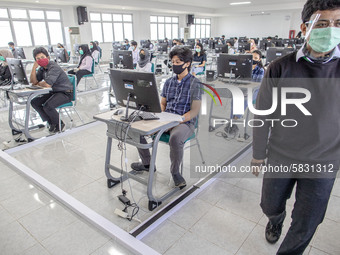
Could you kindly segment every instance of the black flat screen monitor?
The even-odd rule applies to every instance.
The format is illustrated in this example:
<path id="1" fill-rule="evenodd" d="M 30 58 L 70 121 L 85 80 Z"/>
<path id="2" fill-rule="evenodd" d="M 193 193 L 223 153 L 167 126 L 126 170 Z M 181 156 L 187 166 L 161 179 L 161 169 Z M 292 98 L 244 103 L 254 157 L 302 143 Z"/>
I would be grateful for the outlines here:
<path id="1" fill-rule="evenodd" d="M 139 72 L 132 70 L 128 70 L 110 69 L 110 76 L 111 82 L 118 106 L 119 105 L 126 108 L 127 104 L 129 108 L 150 112 L 159 113 L 161 112 L 160 99 L 154 73 L 144 72 Z"/>
<path id="2" fill-rule="evenodd" d="M 124 69 L 134 69 L 133 64 L 132 51 L 120 50 L 114 50 L 113 53 L 113 58 L 114 66 L 115 68 Z"/>
<path id="3" fill-rule="evenodd" d="M 294 52 L 296 50 L 293 48 L 286 48 L 280 47 L 277 47 L 273 48 L 268 48 L 266 58 L 266 65 L 271 63 L 273 61 L 279 58 L 289 54 L 290 53 Z"/>
<path id="4" fill-rule="evenodd" d="M 246 80 L 251 79 L 252 75 L 252 66 L 253 56 L 250 54 L 231 55 L 229 54 L 220 54 L 218 58 L 217 59 L 217 67 L 218 77 L 223 78 L 231 78 L 244 79 Z"/>
<path id="5" fill-rule="evenodd" d="M 15 47 L 16 52 L 17 54 L 17 58 L 20 59 L 26 59 L 26 57 L 24 51 L 22 47 Z"/>
<path id="6" fill-rule="evenodd" d="M 218 44 L 219 45 L 215 45 L 215 53 L 228 53 L 228 45 Z"/>
<path id="7" fill-rule="evenodd" d="M 67 59 L 66 55 L 64 55 L 68 53 L 66 53 L 64 48 L 55 48 L 54 50 L 55 58 L 56 56 L 56 61 L 60 63 L 60 62 L 62 63 L 66 63 L 68 62 Z"/>
<path id="8" fill-rule="evenodd" d="M 53 53 L 53 46 L 51 45 L 46 46 L 48 47 L 48 51 L 49 53 Z"/>
<path id="9" fill-rule="evenodd" d="M 238 46 L 238 50 L 241 52 L 250 51 L 251 45 L 252 44 L 245 42 L 247 43 L 239 43 Z"/>
<path id="10" fill-rule="evenodd" d="M 21 60 L 20 59 L 8 58 L 6 60 L 9 67 L 10 72 L 12 77 L 12 81 L 17 84 L 29 85 L 29 84 L 25 70 Z"/>
<path id="11" fill-rule="evenodd" d="M 157 51 L 161 53 L 167 53 L 168 51 L 168 44 L 166 43 L 159 43 L 157 47 Z"/>

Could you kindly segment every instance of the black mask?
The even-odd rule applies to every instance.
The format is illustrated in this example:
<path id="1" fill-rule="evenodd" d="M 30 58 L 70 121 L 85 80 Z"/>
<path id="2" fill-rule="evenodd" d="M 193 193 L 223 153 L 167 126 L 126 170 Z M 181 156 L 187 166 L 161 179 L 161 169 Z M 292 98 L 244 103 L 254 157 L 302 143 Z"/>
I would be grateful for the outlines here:
<path id="1" fill-rule="evenodd" d="M 182 73 L 182 72 L 186 69 L 182 67 L 186 64 L 185 63 L 181 65 L 173 65 L 172 68 L 174 73 L 177 74 L 177 75 Z"/>
<path id="2" fill-rule="evenodd" d="M 140 54 L 140 57 L 143 61 L 145 59 L 145 55 L 144 54 Z"/>
<path id="3" fill-rule="evenodd" d="M 261 62 L 259 61 L 257 61 L 253 60 L 253 65 L 257 65 Z"/>

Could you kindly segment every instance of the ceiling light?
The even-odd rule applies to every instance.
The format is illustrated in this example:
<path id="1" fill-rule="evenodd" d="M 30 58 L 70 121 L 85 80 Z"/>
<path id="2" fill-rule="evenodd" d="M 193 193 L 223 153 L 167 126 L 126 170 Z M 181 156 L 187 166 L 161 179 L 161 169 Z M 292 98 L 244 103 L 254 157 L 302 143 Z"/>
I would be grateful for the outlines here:
<path id="1" fill-rule="evenodd" d="M 39 0 L 34 1 L 37 3 L 39 3 Z"/>
<path id="2" fill-rule="evenodd" d="M 230 3 L 230 5 L 240 5 L 251 4 L 251 2 L 233 2 L 235 3 Z"/>

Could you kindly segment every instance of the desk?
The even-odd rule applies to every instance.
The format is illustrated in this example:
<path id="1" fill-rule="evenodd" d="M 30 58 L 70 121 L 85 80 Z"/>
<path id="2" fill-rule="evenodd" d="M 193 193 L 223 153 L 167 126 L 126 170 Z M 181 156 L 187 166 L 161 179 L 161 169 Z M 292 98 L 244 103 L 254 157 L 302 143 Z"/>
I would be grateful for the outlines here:
<path id="1" fill-rule="evenodd" d="M 15 134 L 24 133 L 29 142 L 33 141 L 35 138 L 30 135 L 29 130 L 36 128 L 40 126 L 33 126 L 29 127 L 30 110 L 31 104 L 32 99 L 39 95 L 46 94 L 52 89 L 50 88 L 40 89 L 34 90 L 26 88 L 21 89 L 7 90 L 7 94 L 9 98 L 10 103 L 9 106 L 9 125 L 12 130 L 12 134 L 14 135 Z M 24 125 L 23 125 L 15 120 L 13 120 L 13 107 L 14 103 L 16 103 L 22 105 L 26 105 L 25 110 Z M 17 124 L 17 125 L 22 127 L 21 129 L 15 128 L 13 124 L 13 123 Z"/>
<path id="2" fill-rule="evenodd" d="M 131 178 L 143 184 L 147 185 L 147 194 L 149 201 L 148 207 L 151 212 L 165 200 L 171 196 L 176 192 L 180 190 L 179 188 L 174 188 L 160 198 L 155 198 L 152 191 L 154 172 L 158 143 L 161 136 L 165 131 L 178 125 L 180 122 L 172 121 L 151 120 L 145 121 L 144 120 L 132 123 L 127 136 L 126 143 L 142 149 L 148 149 L 152 148 L 151 160 L 150 163 L 148 180 L 139 177 L 133 174 L 136 171 L 131 171 L 128 173 L 124 172 L 123 177 L 113 177 L 110 172 L 110 169 L 120 173 L 121 169 L 110 164 L 112 144 L 112 139 L 120 140 L 121 130 L 125 130 L 128 124 L 127 123 L 120 120 L 121 115 L 113 115 L 113 111 L 107 112 L 94 116 L 94 119 L 101 121 L 107 124 L 107 145 L 106 149 L 105 172 L 107 179 L 107 184 L 108 188 L 112 188 L 114 186 L 127 179 L 127 177 Z M 152 142 L 145 144 L 140 144 L 140 136 L 148 136 L 156 133 L 155 137 Z M 122 128 L 122 122 L 126 124 Z"/>
<path id="3" fill-rule="evenodd" d="M 235 86 L 241 89 L 245 97 L 245 100 L 248 100 L 248 96 L 249 96 L 247 92 L 248 88 L 252 88 L 252 97 L 259 88 L 261 84 L 262 83 L 251 82 L 242 84 L 237 84 L 225 82 L 218 80 L 216 81 L 212 82 L 208 82 L 206 83 L 212 86 L 213 86 L 221 98 L 232 98 L 232 95 L 229 89 L 231 86 Z M 211 105 L 209 113 L 209 132 L 211 132 L 215 130 L 217 128 L 212 125 L 212 120 L 213 118 L 222 119 L 228 119 L 226 116 L 214 116 L 212 112 L 213 111 L 214 103 L 212 99 L 211 101 Z M 243 115 L 246 123 L 248 122 L 249 114 L 249 110 L 248 106 L 245 110 L 245 114 Z M 244 132 L 244 136 L 245 140 L 249 137 L 247 133 L 247 126 L 249 125 L 245 125 Z M 233 118 L 232 117 L 233 115 L 232 111 L 229 119 Z"/>
<path id="4" fill-rule="evenodd" d="M 58 63 L 59 66 L 65 71 L 67 71 L 71 69 L 77 68 L 78 64 L 62 63 Z"/>

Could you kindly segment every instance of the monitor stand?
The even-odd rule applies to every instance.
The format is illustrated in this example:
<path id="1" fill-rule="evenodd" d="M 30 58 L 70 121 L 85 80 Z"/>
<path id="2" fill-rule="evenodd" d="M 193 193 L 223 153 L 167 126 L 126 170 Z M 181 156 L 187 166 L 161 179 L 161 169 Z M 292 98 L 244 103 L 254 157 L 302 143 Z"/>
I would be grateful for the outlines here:
<path id="1" fill-rule="evenodd" d="M 128 115 L 129 117 L 128 113 L 129 107 L 129 103 L 131 95 L 129 92 L 127 99 L 126 109 L 125 112 L 125 116 L 123 116 L 119 119 L 123 121 L 128 121 Z"/>

